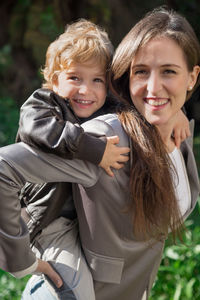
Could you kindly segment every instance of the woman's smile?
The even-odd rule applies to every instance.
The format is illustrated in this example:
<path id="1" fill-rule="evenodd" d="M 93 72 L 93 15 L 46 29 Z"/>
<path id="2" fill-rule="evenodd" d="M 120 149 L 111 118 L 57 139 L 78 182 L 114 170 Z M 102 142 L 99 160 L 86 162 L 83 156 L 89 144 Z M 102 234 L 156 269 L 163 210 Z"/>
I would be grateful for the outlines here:
<path id="1" fill-rule="evenodd" d="M 157 126 L 162 125 L 168 126 L 174 122 L 176 114 L 182 107 L 185 103 L 187 92 L 190 86 L 194 86 L 196 78 L 194 70 L 190 71 L 188 69 L 187 63 L 182 49 L 175 41 L 168 37 L 158 37 L 152 39 L 140 48 L 134 58 L 131 65 L 129 82 L 130 94 L 133 103 L 139 112 L 146 118 L 148 122 Z"/>
<path id="2" fill-rule="evenodd" d="M 168 98 L 150 97 L 145 97 L 144 99 L 145 103 L 147 103 L 148 104 L 150 109 L 155 110 L 159 110 L 164 108 L 169 103 L 169 99 Z"/>

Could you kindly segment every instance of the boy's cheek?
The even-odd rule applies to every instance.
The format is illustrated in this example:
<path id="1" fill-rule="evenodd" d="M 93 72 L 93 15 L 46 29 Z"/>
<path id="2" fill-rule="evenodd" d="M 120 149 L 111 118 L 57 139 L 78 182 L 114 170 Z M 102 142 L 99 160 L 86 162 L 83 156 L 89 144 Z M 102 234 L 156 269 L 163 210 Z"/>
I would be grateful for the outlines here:
<path id="1" fill-rule="evenodd" d="M 65 87 L 60 87 L 59 89 L 59 86 L 56 93 L 60 96 L 64 98 L 69 98 L 69 99 L 74 97 L 75 93 L 76 95 L 76 91 L 74 88 L 73 91 L 70 87 L 70 89 Z"/>

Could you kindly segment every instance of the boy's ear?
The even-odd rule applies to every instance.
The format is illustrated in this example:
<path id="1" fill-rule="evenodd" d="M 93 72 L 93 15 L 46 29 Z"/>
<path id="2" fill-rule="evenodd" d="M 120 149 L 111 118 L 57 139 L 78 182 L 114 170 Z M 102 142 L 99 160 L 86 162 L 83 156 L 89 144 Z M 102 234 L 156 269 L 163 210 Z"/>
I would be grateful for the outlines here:
<path id="1" fill-rule="evenodd" d="M 55 73 L 52 79 L 52 84 L 53 90 L 56 94 L 58 91 L 58 78 L 56 74 Z"/>

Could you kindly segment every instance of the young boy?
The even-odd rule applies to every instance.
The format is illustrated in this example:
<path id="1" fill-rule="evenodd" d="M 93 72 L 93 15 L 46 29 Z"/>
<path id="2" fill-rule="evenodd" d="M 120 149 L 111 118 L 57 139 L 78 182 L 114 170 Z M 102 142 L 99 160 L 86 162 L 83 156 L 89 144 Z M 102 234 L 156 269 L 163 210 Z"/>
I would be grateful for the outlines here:
<path id="1" fill-rule="evenodd" d="M 18 132 L 17 141 L 21 140 L 43 150 L 68 158 L 78 158 L 87 160 L 105 168 L 109 175 L 113 175 L 110 167 L 121 168 L 123 164 L 119 164 L 127 161 L 128 157 L 120 154 L 128 153 L 129 149 L 116 147 L 117 138 L 111 139 L 106 142 L 105 138 L 101 139 L 85 134 L 79 123 L 86 120 L 90 117 L 114 111 L 117 104 L 115 100 L 110 98 L 105 102 L 107 91 L 107 80 L 106 75 L 112 56 L 113 49 L 106 32 L 91 22 L 85 20 L 81 20 L 68 26 L 65 32 L 49 46 L 46 56 L 46 63 L 43 73 L 45 81 L 43 88 L 34 92 L 21 108 L 20 124 Z M 32 276 L 23 294 L 23 299 L 52 299 L 95 299 L 92 279 L 82 252 L 78 236 L 78 226 L 75 208 L 73 203 L 70 183 L 57 183 L 35 184 L 27 183 L 21 193 L 22 215 L 28 226 L 30 234 L 32 249 L 38 258 L 49 262 L 62 277 L 63 286 L 59 289 L 48 283 L 48 279 L 38 275 Z M 35 264 L 30 268 L 12 274 L 19 277 L 23 276 L 35 270 L 37 265 Z M 51 293 L 46 287 L 50 288 Z"/>

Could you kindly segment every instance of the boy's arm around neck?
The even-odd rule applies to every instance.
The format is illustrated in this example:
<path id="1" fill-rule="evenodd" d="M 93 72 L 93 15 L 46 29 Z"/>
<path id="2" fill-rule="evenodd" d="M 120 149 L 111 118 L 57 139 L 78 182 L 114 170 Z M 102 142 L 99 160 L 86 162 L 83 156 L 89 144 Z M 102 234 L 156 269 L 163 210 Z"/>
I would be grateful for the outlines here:
<path id="1" fill-rule="evenodd" d="M 19 128 L 17 137 L 17 141 L 22 141 L 45 152 L 55 154 L 68 159 L 72 159 L 76 158 L 89 161 L 97 165 L 100 163 L 104 153 L 106 145 L 106 138 L 97 138 L 84 132 L 83 128 L 78 124 L 79 120 L 74 115 L 67 101 L 57 95 L 53 91 L 46 89 L 39 89 L 34 92 L 22 106 L 20 115 Z"/>

